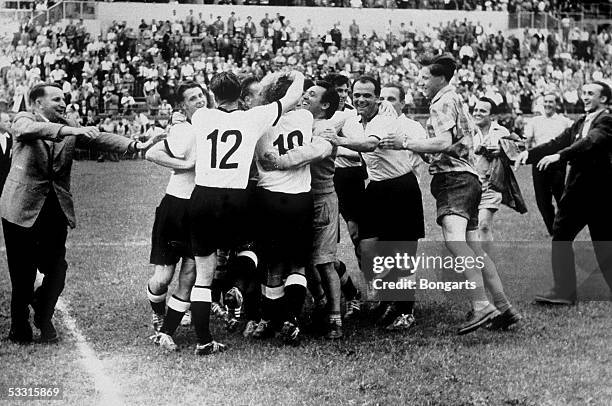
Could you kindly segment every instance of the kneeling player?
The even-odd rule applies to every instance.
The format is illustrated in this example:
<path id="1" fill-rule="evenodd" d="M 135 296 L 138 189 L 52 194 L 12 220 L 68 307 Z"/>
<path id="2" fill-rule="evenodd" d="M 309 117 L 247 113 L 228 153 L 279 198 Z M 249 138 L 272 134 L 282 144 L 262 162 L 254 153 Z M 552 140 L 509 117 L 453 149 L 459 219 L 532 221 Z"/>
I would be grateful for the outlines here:
<path id="1" fill-rule="evenodd" d="M 195 151 L 184 146 L 193 144 L 190 120 L 196 110 L 206 106 L 207 100 L 201 87 L 196 82 L 186 82 L 179 85 L 178 92 L 187 121 L 173 126 L 167 139 L 157 144 L 147 152 L 146 159 L 166 167 L 173 169 L 164 197 L 157 209 L 152 234 L 152 246 L 150 262 L 155 265 L 154 275 L 149 279 L 147 292 L 153 311 L 153 326 L 156 331 L 154 342 L 166 350 L 175 351 L 177 347 L 172 337 L 184 314 L 190 307 L 190 293 L 195 280 L 195 262 L 191 254 L 188 213 L 189 198 L 194 187 L 194 177 Z M 168 309 L 166 313 L 166 294 L 175 272 L 176 265 L 182 257 L 182 262 L 180 271 L 178 288 L 168 301 Z M 183 150 L 184 154 L 180 156 L 172 152 L 178 150 Z"/>

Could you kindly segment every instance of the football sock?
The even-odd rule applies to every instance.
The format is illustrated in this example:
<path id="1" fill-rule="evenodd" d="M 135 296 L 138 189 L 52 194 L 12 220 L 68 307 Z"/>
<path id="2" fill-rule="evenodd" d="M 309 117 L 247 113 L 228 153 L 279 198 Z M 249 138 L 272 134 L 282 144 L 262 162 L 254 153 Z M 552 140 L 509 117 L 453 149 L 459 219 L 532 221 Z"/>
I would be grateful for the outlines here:
<path id="1" fill-rule="evenodd" d="M 294 273 L 289 275 L 285 283 L 285 294 L 287 306 L 287 310 L 289 317 L 298 318 L 301 314 L 306 295 L 306 288 L 307 282 L 305 276 L 301 274 Z"/>
<path id="2" fill-rule="evenodd" d="M 180 299 L 174 295 L 168 300 L 168 307 L 166 315 L 160 331 L 169 335 L 173 335 L 180 323 L 185 313 L 190 307 L 191 303 Z"/>
<path id="3" fill-rule="evenodd" d="M 483 280 L 486 289 L 490 292 L 495 305 L 500 312 L 503 312 L 511 306 L 504 292 L 502 283 L 495 265 L 487 254 L 484 257 L 484 266 L 482 269 Z"/>
<path id="4" fill-rule="evenodd" d="M 334 264 L 336 272 L 337 272 L 340 279 L 341 286 L 341 290 L 346 300 L 351 300 L 359 298 L 359 292 L 355 286 L 348 272 L 347 272 L 345 264 L 341 261 L 336 261 Z"/>
<path id="5" fill-rule="evenodd" d="M 214 302 L 220 303 L 221 301 L 222 286 L 223 284 L 221 280 L 219 279 L 213 279 L 210 289 L 211 291 L 211 301 Z"/>
<path id="6" fill-rule="evenodd" d="M 265 320 L 277 322 L 281 320 L 284 312 L 282 304 L 284 303 L 285 290 L 283 285 L 273 287 L 262 285 L 261 307 L 262 313 L 262 318 Z"/>
<path id="7" fill-rule="evenodd" d="M 152 310 L 157 314 L 161 314 L 161 315 L 165 314 L 166 310 L 166 300 L 167 290 L 160 294 L 156 294 L 152 293 L 147 283 L 147 294 Z"/>
<path id="8" fill-rule="evenodd" d="M 198 344 L 206 344 L 213 340 L 210 331 L 210 312 L 212 295 L 210 287 L 197 285 L 193 287 L 191 294 L 191 304 L 192 320 L 197 336 Z"/>
<path id="9" fill-rule="evenodd" d="M 249 250 L 245 251 L 240 251 L 231 262 L 232 276 L 234 280 L 233 286 L 237 287 L 242 293 L 246 292 L 249 282 L 256 274 L 258 262 L 257 255 L 252 251 Z"/>
<path id="10" fill-rule="evenodd" d="M 251 281 L 244 297 L 243 307 L 244 313 L 246 320 L 259 320 L 261 316 L 260 308 L 261 296 L 261 291 L 257 282 Z"/>

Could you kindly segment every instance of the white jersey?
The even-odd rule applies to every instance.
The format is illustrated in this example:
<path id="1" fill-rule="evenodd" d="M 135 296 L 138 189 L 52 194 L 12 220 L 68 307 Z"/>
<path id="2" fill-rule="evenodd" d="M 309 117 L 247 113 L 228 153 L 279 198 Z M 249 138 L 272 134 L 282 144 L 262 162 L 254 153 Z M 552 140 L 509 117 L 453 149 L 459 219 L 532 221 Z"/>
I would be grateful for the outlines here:
<path id="1" fill-rule="evenodd" d="M 172 126 L 167 137 L 164 141 L 166 151 L 170 156 L 192 162 L 195 158 L 195 140 L 192 125 L 187 122 L 183 122 Z M 166 189 L 166 194 L 183 199 L 189 199 L 194 188 L 195 184 L 195 173 L 193 170 L 187 171 L 177 171 L 173 170 Z"/>
<path id="2" fill-rule="evenodd" d="M 357 167 L 362 165 L 361 159 L 358 153 L 350 151 L 354 157 L 337 156 L 335 162 L 336 168 Z M 357 112 L 356 109 L 346 104 L 344 110 L 336 111 L 330 120 L 330 121 L 334 122 L 349 117 L 357 116 Z"/>
<path id="3" fill-rule="evenodd" d="M 246 189 L 249 177 L 249 172 L 258 140 L 263 136 L 268 129 L 277 123 L 282 112 L 282 107 L 280 101 L 262 106 L 245 111 L 240 110 L 230 111 L 219 109 L 200 109 L 193 115 L 192 122 L 195 131 L 196 147 L 195 184 L 201 186 L 234 189 Z"/>
<path id="4" fill-rule="evenodd" d="M 300 109 L 291 111 L 283 115 L 276 125 L 268 130 L 264 136 L 259 140 L 256 150 L 257 157 L 263 157 L 266 152 L 272 150 L 280 155 L 284 155 L 290 150 L 296 147 L 312 143 L 313 116 L 308 110 Z M 278 192 L 292 194 L 309 192 L 311 188 L 311 178 L 309 165 L 287 170 L 281 170 L 265 171 L 258 162 L 259 181 L 258 186 L 273 192 Z"/>
<path id="5" fill-rule="evenodd" d="M 363 158 L 366 165 L 369 179 L 373 181 L 381 181 L 396 178 L 412 171 L 413 153 L 407 150 L 397 150 L 376 148 L 374 151 L 362 153 Z M 397 119 L 387 116 L 382 116 L 377 114 L 367 123 L 365 129 L 362 123 L 362 117 L 356 116 L 348 119 L 345 124 L 342 130 L 346 137 L 356 139 L 365 140 L 369 137 L 374 137 L 381 140 L 388 135 L 400 133 L 400 128 Z"/>

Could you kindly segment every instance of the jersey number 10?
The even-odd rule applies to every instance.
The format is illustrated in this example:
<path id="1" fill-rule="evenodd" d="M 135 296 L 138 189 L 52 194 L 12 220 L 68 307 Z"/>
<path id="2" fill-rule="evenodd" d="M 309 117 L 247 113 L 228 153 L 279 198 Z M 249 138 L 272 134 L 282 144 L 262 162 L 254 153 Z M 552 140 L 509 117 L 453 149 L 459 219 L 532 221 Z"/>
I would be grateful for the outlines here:
<path id="1" fill-rule="evenodd" d="M 224 143 L 228 142 L 228 137 L 233 136 L 234 145 L 230 148 L 222 158 L 219 164 L 219 169 L 234 169 L 238 167 L 238 163 L 228 163 L 229 158 L 234 154 L 239 147 L 242 141 L 242 135 L 240 131 L 236 130 L 227 130 L 220 136 L 220 141 Z M 207 140 L 210 140 L 212 144 L 211 157 L 211 168 L 217 168 L 218 140 L 218 136 L 219 130 L 217 129 L 207 136 Z"/>
<path id="2" fill-rule="evenodd" d="M 279 134 L 278 138 L 272 144 L 277 147 L 280 155 L 284 155 L 290 150 L 294 148 L 297 140 L 297 145 L 302 146 L 303 144 L 303 134 L 298 130 L 290 132 L 287 136 L 286 146 L 285 143 L 285 138 L 284 134 Z"/>

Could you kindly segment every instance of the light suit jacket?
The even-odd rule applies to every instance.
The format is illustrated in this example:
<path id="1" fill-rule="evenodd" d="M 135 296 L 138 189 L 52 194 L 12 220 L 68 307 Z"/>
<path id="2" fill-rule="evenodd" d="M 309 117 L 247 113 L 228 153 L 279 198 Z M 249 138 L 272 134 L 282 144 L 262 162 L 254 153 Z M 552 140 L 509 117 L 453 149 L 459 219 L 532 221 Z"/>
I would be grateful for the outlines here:
<path id="1" fill-rule="evenodd" d="M 57 123 L 47 122 L 42 116 L 28 112 L 21 112 L 15 116 L 12 126 L 14 138 L 12 163 L 0 201 L 0 216 L 10 222 L 20 226 L 28 228 L 33 226 L 50 191 L 54 190 L 69 226 L 74 229 L 76 223 L 72 195 L 70 191 L 70 178 L 75 146 L 93 146 L 112 152 L 125 152 L 130 144 L 131 140 L 114 134 L 102 133 L 95 140 L 84 137 L 68 136 L 63 138 L 58 135 L 62 127 L 68 125 L 77 127 L 77 123 L 64 121 Z"/>

